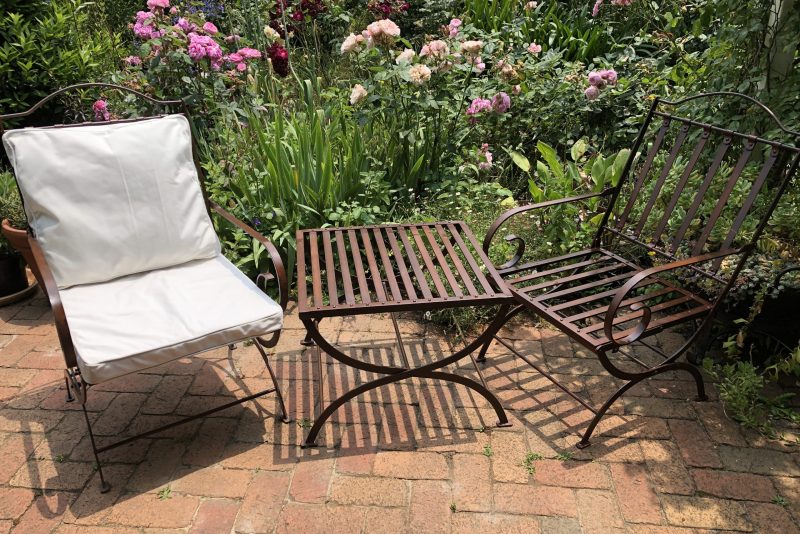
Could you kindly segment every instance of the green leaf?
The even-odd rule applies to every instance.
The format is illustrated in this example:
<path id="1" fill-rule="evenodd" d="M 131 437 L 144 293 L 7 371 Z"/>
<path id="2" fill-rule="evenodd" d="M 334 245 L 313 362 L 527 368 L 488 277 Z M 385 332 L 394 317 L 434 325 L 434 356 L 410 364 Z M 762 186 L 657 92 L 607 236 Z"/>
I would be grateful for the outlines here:
<path id="1" fill-rule="evenodd" d="M 587 142 L 583 139 L 579 139 L 581 140 L 576 141 L 571 148 L 571 156 L 573 161 L 577 162 L 585 153 L 587 149 Z"/>
<path id="2" fill-rule="evenodd" d="M 515 165 L 528 174 L 530 172 L 531 166 L 529 161 L 527 157 L 520 153 L 516 151 L 512 150 L 506 150 L 511 157 Z"/>
<path id="3" fill-rule="evenodd" d="M 617 155 L 613 162 L 612 167 L 612 172 L 610 177 L 610 181 L 612 186 L 617 186 L 621 177 L 626 163 L 630 155 L 630 149 L 622 149 Z"/>
<path id="4" fill-rule="evenodd" d="M 559 179 L 564 178 L 564 172 L 560 161 L 555 150 L 549 145 L 541 141 L 537 142 L 537 148 L 544 158 L 553 174 Z"/>
<path id="5" fill-rule="evenodd" d="M 593 163 L 591 167 L 590 175 L 595 185 L 598 189 L 603 187 L 604 182 L 604 177 L 606 169 L 608 165 L 607 161 L 600 155 L 598 154 Z"/>

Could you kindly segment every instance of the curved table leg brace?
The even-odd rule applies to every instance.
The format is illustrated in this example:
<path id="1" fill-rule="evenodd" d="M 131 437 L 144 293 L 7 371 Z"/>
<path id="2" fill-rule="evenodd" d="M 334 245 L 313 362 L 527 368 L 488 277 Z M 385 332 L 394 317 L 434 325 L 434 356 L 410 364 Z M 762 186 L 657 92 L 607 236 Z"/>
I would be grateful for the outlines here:
<path id="1" fill-rule="evenodd" d="M 314 320 L 309 318 L 303 320 L 309 335 L 316 343 L 319 349 L 324 351 L 332 357 L 344 364 L 357 369 L 387 375 L 361 385 L 344 394 L 329 404 L 316 419 L 302 445 L 303 448 L 315 446 L 317 436 L 327 419 L 341 406 L 352 399 L 370 390 L 413 377 L 437 379 L 457 383 L 468 387 L 480 394 L 493 406 L 498 418 L 497 426 L 510 426 L 504 409 L 495 395 L 483 385 L 471 379 L 458 375 L 438 370 L 468 356 L 491 340 L 503 325 L 510 306 L 506 305 L 501 307 L 496 318 L 479 337 L 462 349 L 447 357 L 419 367 L 410 369 L 388 366 L 377 365 L 361 361 L 348 356 L 332 345 L 321 335 Z"/>

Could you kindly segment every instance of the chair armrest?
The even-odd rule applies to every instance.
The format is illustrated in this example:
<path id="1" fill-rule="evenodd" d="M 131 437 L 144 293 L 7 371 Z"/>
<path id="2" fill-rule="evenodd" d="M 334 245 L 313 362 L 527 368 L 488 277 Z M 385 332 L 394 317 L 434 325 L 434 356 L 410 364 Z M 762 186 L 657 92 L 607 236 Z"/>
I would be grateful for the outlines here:
<path id="1" fill-rule="evenodd" d="M 28 236 L 28 243 L 30 247 L 31 253 L 40 274 L 41 280 L 45 287 L 45 293 L 49 300 L 50 306 L 53 313 L 56 330 L 62 350 L 67 368 L 73 368 L 78 366 L 76 355 L 64 308 L 60 298 L 59 290 L 40 245 L 37 240 L 29 231 Z"/>
<path id="2" fill-rule="evenodd" d="M 264 236 L 214 202 L 209 200 L 210 209 L 221 216 L 230 223 L 239 228 L 262 244 L 265 248 L 269 255 L 273 264 L 278 285 L 280 297 L 280 306 L 285 311 L 287 307 L 289 292 L 287 276 L 283 262 L 277 248 Z M 268 273 L 260 273 L 257 278 L 257 283 L 270 280 L 274 277 Z"/>
<path id="3" fill-rule="evenodd" d="M 614 338 L 613 325 L 619 307 L 631 291 L 643 281 L 652 276 L 659 273 L 670 271 L 742 252 L 742 249 L 725 249 L 714 252 L 692 257 L 643 270 L 632 277 L 616 292 L 605 314 L 604 327 L 604 334 L 614 347 L 618 347 L 632 343 L 639 339 L 646 330 L 650 322 L 652 313 L 650 307 L 638 302 L 631 305 L 630 310 L 635 311 L 642 310 L 642 316 L 638 324 L 634 327 L 633 332 L 621 339 Z"/>
<path id="4" fill-rule="evenodd" d="M 608 195 L 614 191 L 610 188 L 596 193 L 590 193 L 532 204 L 517 207 L 509 210 L 500 215 L 492 224 L 486 234 L 483 243 L 483 250 L 488 256 L 491 243 L 496 233 L 508 220 L 517 215 L 525 212 L 583 200 Z M 514 258 L 499 268 L 508 268 L 516 264 L 523 257 L 525 246 L 524 240 L 514 235 L 510 235 L 505 238 L 507 242 L 517 241 L 518 245 L 518 249 Z"/>

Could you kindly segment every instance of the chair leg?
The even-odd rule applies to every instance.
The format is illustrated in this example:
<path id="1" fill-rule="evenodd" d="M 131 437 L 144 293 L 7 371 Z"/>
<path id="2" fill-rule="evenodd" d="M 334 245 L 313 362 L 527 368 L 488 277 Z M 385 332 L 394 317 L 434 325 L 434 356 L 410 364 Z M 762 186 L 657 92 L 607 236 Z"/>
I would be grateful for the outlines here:
<path id="1" fill-rule="evenodd" d="M 66 397 L 66 402 L 71 403 L 69 402 L 74 402 L 75 398 L 72 393 L 72 390 L 71 390 L 69 378 L 66 371 L 65 370 L 65 375 Z"/>
<path id="2" fill-rule="evenodd" d="M 291 419 L 288 417 L 288 413 L 286 409 L 281 390 L 277 381 L 276 376 L 272 368 L 267 354 L 257 339 L 253 339 L 254 342 L 264 361 L 274 386 L 276 395 L 282 415 L 281 420 L 284 423 L 290 423 Z"/>
<path id="3" fill-rule="evenodd" d="M 312 339 L 311 334 L 308 330 L 305 337 L 300 343 L 303 346 L 315 346 L 316 342 Z M 320 320 L 318 319 L 314 319 L 314 320 L 318 326 Z"/>
<path id="4" fill-rule="evenodd" d="M 94 436 L 86 407 L 84 402 L 82 407 L 89 434 L 91 444 L 95 458 L 99 477 L 101 482 L 101 493 L 107 493 L 111 488 L 110 484 L 105 479 Z"/>
<path id="5" fill-rule="evenodd" d="M 644 380 L 665 372 L 682 370 L 687 372 L 692 375 L 696 383 L 698 394 L 694 400 L 699 401 L 703 401 L 707 400 L 702 375 L 693 365 L 685 362 L 673 362 L 651 370 L 651 372 L 645 373 L 624 384 L 606 401 L 596 413 L 580 442 L 577 444 L 577 448 L 582 449 L 590 445 L 589 439 L 599 422 L 611 406 L 629 389 L 640 382 Z"/>

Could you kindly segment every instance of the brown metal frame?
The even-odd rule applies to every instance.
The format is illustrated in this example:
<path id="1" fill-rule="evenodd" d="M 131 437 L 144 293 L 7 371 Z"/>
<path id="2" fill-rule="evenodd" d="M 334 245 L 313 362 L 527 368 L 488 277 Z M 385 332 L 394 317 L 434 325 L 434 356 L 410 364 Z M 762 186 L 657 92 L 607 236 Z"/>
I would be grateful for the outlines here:
<path id="1" fill-rule="evenodd" d="M 530 311 L 543 318 L 594 353 L 608 373 L 626 382 L 597 409 L 561 384 L 538 364 L 498 337 L 494 338 L 594 414 L 577 447 L 585 448 L 596 426 L 613 403 L 629 389 L 643 380 L 668 371 L 686 371 L 695 379 L 699 401 L 706 398 L 702 375 L 693 365 L 676 360 L 711 327 L 712 320 L 755 246 L 779 200 L 797 171 L 800 160 L 800 148 L 690 119 L 660 110 L 659 106 L 677 107 L 687 102 L 702 98 L 729 97 L 747 100 L 762 109 L 782 132 L 797 141 L 800 133 L 787 129 L 765 105 L 748 96 L 729 92 L 698 94 L 675 102 L 655 99 L 638 134 L 617 186 L 609 190 L 518 207 L 504 213 L 492 224 L 483 241 L 483 250 L 486 255 L 497 232 L 511 218 L 521 213 L 597 197 L 609 197 L 608 205 L 590 248 L 555 258 L 520 264 L 526 248 L 524 239 L 515 235 L 506 236 L 506 241 L 517 245 L 516 255 L 497 269 L 515 296 L 518 305 L 507 313 L 502 324 L 523 311 Z M 748 194 L 719 250 L 703 253 L 710 234 L 757 144 L 768 146 L 769 152 Z M 699 237 L 694 243 L 689 257 L 680 257 L 681 245 L 686 243 L 687 228 L 704 201 L 709 187 L 734 140 L 742 143 L 743 149 Z M 712 133 L 723 136 L 722 144 L 717 148 L 684 220 L 671 242 L 661 241 L 669 219 Z M 642 240 L 641 234 L 691 127 L 701 130 L 691 156 L 674 189 L 666 192 L 669 201 L 650 241 Z M 644 184 L 653 170 L 652 166 L 672 122 L 680 126 L 642 214 L 632 231 L 627 223 Z M 776 169 L 780 172 L 769 204 L 748 244 L 737 248 L 732 244 L 763 186 Z M 683 344 L 671 354 L 666 354 L 643 339 L 669 328 L 699 319 L 700 324 Z M 630 195 L 613 225 L 609 224 L 651 123 L 656 116 L 663 120 L 643 161 Z M 659 277 L 682 269 L 717 285 L 716 297 L 710 302 L 701 295 Z M 665 264 L 652 267 L 625 259 L 610 249 L 623 241 L 648 254 L 666 260 Z M 622 349 L 634 343 L 644 345 L 662 357 L 662 362 L 651 365 Z M 644 369 L 638 372 L 622 369 L 610 359 L 609 353 L 618 353 Z M 717 273 L 723 258 L 739 259 L 730 273 L 723 277 Z M 580 313 L 565 316 L 558 312 L 572 308 L 580 309 Z M 490 341 L 481 350 L 478 361 L 485 361 Z M 582 327 L 579 322 L 599 318 L 603 319 Z M 641 295 L 635 292 L 644 288 L 656 288 Z M 635 325 L 619 330 L 634 321 Z M 610 304 L 601 305 L 609 297 Z"/>
<path id="2" fill-rule="evenodd" d="M 436 379 L 460 384 L 474 390 L 490 403 L 498 418 L 497 426 L 506 426 L 510 424 L 501 403 L 489 389 L 472 353 L 489 344 L 502 325 L 513 301 L 512 295 L 465 223 L 458 221 L 443 221 L 429 224 L 405 224 L 302 230 L 297 233 L 298 304 L 299 316 L 307 330 L 306 344 L 315 344 L 317 348 L 318 400 L 323 403 L 321 350 L 347 366 L 384 376 L 359 385 L 331 402 L 316 418 L 302 446 L 315 446 L 318 434 L 327 420 L 339 407 L 356 397 L 376 388 L 414 377 Z M 500 305 L 500 311 L 495 320 L 473 341 L 451 355 L 415 368 L 407 357 L 395 313 L 405 311 L 427 311 L 457 307 Z M 390 312 L 402 366 L 372 364 L 349 356 L 325 339 L 319 329 L 319 322 L 326 317 L 349 316 Z M 441 369 L 469 356 L 479 376 L 479 382 Z M 306 287 L 310 276 L 310 288 Z"/>
<path id="3" fill-rule="evenodd" d="M 110 491 L 110 484 L 105 480 L 99 454 L 134 441 L 207 416 L 211 414 L 274 392 L 277 398 L 281 412 L 281 418 L 284 423 L 290 422 L 279 386 L 265 349 L 277 346 L 281 331 L 274 332 L 268 339 L 256 336 L 252 339 L 264 362 L 273 383 L 273 387 L 252 394 L 237 400 L 101 447 L 97 447 L 86 407 L 88 391 L 92 384 L 85 382 L 81 375 L 65 311 L 62 304 L 56 282 L 33 230 L 28 226 L 29 257 L 33 259 L 39 282 L 48 298 L 66 365 L 65 378 L 68 403 L 78 399 L 81 403 L 101 483 L 101 492 Z M 191 131 L 193 156 L 203 196 L 209 215 L 213 212 L 260 242 L 265 248 L 272 262 L 274 274 L 267 272 L 259 275 L 255 282 L 260 286 L 275 280 L 280 294 L 279 303 L 282 309 L 286 310 L 288 299 L 288 280 L 280 254 L 274 245 L 262 235 L 209 199 L 204 184 L 205 176 L 199 163 L 195 140 L 195 131 Z M 105 88 L 133 94 L 157 106 L 166 107 L 181 107 L 181 113 L 191 122 L 187 104 L 182 100 L 158 100 L 127 87 L 104 83 L 84 83 L 63 88 L 45 97 L 29 109 L 23 112 L 0 115 L 0 136 L 2 136 L 4 121 L 28 117 L 48 101 L 65 92 L 93 88 Z M 140 121 L 158 117 L 158 115 L 131 119 L 48 126 L 52 128 L 71 127 L 89 127 L 97 125 Z M 231 343 L 229 353 L 235 347 Z M 25 202 L 20 191 L 20 198 Z"/>

